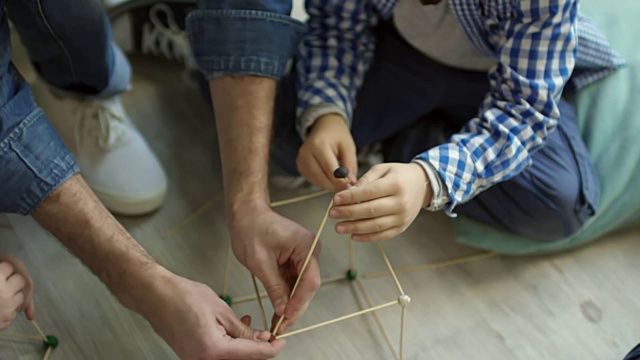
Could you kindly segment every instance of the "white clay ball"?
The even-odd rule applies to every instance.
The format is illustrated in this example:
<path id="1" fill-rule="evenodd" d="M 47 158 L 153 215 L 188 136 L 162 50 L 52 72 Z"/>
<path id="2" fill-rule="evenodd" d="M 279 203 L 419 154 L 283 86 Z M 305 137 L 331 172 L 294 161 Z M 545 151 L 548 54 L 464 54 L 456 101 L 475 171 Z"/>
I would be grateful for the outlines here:
<path id="1" fill-rule="evenodd" d="M 403 307 L 405 307 L 410 303 L 411 299 L 408 295 L 402 295 L 398 297 L 398 303 Z"/>

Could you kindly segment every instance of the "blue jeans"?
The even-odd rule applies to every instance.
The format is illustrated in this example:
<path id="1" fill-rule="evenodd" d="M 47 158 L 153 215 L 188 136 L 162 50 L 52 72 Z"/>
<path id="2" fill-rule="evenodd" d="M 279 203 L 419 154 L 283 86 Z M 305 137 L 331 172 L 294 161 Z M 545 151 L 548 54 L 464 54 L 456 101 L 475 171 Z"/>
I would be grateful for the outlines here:
<path id="1" fill-rule="evenodd" d="M 288 63 L 306 27 L 304 24 L 289 17 L 292 6 L 292 0 L 198 0 L 198 10 L 191 12 L 187 18 L 187 28 L 195 59 L 201 71 L 207 79 L 217 76 L 232 76 L 255 75 L 279 79 L 286 73 Z"/>
<path id="2" fill-rule="evenodd" d="M 640 344 L 633 349 L 631 351 L 629 354 L 628 353 L 624 359 L 625 360 L 640 360 Z"/>
<path id="3" fill-rule="evenodd" d="M 420 153 L 444 142 L 477 114 L 478 108 L 489 89 L 489 83 L 485 73 L 459 70 L 438 63 L 423 55 L 405 42 L 389 23 L 379 25 L 376 54 L 359 93 L 352 123 L 352 135 L 358 148 L 378 142 L 382 142 L 385 162 L 407 162 Z M 599 197 L 599 181 L 579 132 L 573 107 L 564 100 L 559 105 L 561 114 L 558 129 L 549 135 L 545 146 L 532 155 L 533 165 L 509 181 L 497 185 L 481 193 L 469 202 L 456 208 L 457 212 L 514 233 L 545 241 L 565 238 L 579 230 L 595 212 Z M 296 87 L 294 74 L 281 81 L 276 108 L 272 160 L 274 168 L 292 175 L 298 174 L 295 159 L 302 142 L 295 128 Z"/>
<path id="4" fill-rule="evenodd" d="M 79 171 L 77 164 L 48 121 L 45 115 L 34 101 L 29 87 L 11 62 L 10 32 L 8 18 L 13 22 L 40 77 L 52 86 L 59 95 L 98 98 L 106 98 L 124 91 L 128 88 L 130 79 L 130 67 L 123 53 L 112 43 L 111 28 L 99 0 L 0 0 L 0 212 L 29 214 L 55 189 Z"/>

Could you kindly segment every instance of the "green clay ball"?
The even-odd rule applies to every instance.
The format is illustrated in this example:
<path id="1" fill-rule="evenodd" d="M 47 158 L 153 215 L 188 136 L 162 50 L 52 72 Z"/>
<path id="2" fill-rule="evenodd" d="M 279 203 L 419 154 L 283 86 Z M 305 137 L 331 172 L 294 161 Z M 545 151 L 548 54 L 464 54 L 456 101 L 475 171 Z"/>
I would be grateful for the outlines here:
<path id="1" fill-rule="evenodd" d="M 47 339 L 48 340 L 43 342 L 46 348 L 50 347 L 54 349 L 59 345 L 59 341 L 57 337 L 51 335 L 47 335 L 46 337 Z"/>
<path id="2" fill-rule="evenodd" d="M 358 275 L 357 271 L 349 269 L 346 274 L 346 278 L 350 281 L 355 281 Z"/>
<path id="3" fill-rule="evenodd" d="M 221 295 L 220 298 L 227 303 L 227 305 L 231 306 L 233 302 L 233 300 L 231 296 L 229 295 Z"/>

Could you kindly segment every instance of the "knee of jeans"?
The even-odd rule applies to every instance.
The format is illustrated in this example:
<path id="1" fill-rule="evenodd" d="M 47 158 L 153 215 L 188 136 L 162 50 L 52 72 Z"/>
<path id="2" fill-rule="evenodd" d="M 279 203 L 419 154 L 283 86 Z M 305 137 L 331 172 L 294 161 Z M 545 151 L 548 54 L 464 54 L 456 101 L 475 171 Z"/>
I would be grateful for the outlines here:
<path id="1" fill-rule="evenodd" d="M 536 203 L 530 204 L 532 208 L 530 213 L 531 215 L 527 220 L 529 223 L 516 229 L 521 229 L 521 235 L 536 239 L 543 241 L 555 241 L 568 238 L 576 233 L 581 229 L 591 216 L 591 211 L 585 211 L 585 206 L 590 206 L 584 203 L 579 176 L 560 178 L 555 186 L 537 199 Z"/>
<path id="2" fill-rule="evenodd" d="M 70 36 L 74 34 L 70 29 L 90 29 L 98 25 L 102 28 L 104 24 L 108 24 L 108 19 L 101 1 L 92 0 L 90 1 L 82 1 L 65 4 L 61 1 L 50 1 L 42 2 L 42 13 L 46 16 L 46 20 L 54 30 L 63 31 L 63 35 L 68 32 Z M 69 7 L 65 11 L 61 11 L 61 7 Z M 77 32 L 75 36 L 81 36 Z"/>

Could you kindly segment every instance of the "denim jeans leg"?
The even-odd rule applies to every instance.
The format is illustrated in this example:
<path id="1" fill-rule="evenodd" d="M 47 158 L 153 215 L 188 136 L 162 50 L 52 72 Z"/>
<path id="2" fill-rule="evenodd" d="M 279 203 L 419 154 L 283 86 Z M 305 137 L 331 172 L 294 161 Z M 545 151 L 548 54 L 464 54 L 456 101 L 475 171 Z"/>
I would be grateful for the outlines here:
<path id="1" fill-rule="evenodd" d="M 187 18 L 187 29 L 195 58 L 200 70 L 208 80 L 216 76 L 236 76 L 253 75 L 280 79 L 286 72 L 291 57 L 305 29 L 305 25 L 289 16 L 292 6 L 292 0 L 199 0 L 197 10 L 191 12 Z"/>
<path id="2" fill-rule="evenodd" d="M 15 25 L 37 71 L 43 79 L 65 96 L 77 95 L 98 98 L 106 98 L 122 92 L 128 89 L 130 80 L 130 67 L 124 55 L 113 42 L 110 23 L 99 0 L 34 0 L 30 1 L 16 0 L 6 0 L 6 7 L 10 18 Z"/>
<path id="3" fill-rule="evenodd" d="M 11 62 L 10 31 L 2 0 L 0 0 L 0 212 L 16 213 L 25 215 L 30 213 L 56 188 L 79 170 L 74 160 L 42 112 L 35 103 L 28 85 Z"/>

